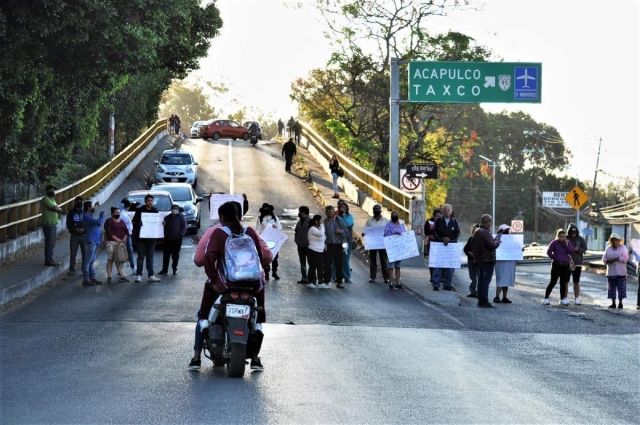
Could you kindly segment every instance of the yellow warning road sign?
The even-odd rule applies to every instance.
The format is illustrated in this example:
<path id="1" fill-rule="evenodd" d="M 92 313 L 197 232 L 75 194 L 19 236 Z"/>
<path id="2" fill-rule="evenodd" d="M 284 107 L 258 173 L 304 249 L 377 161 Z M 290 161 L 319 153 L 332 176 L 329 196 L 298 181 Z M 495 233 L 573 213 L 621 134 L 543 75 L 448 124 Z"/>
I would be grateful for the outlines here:
<path id="1" fill-rule="evenodd" d="M 576 186 L 568 192 L 565 196 L 566 200 L 573 209 L 577 211 L 588 201 L 589 197 L 585 193 L 579 186 Z"/>

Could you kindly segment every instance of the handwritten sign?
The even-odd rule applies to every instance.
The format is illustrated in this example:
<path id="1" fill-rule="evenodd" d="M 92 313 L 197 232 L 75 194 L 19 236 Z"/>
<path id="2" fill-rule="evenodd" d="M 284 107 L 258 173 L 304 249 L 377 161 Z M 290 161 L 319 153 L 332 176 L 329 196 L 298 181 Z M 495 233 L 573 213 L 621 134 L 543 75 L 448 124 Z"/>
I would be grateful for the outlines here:
<path id="1" fill-rule="evenodd" d="M 210 197 L 210 219 L 215 220 L 219 220 L 218 211 L 220 206 L 227 202 L 238 202 L 241 206 L 241 210 L 242 208 L 244 199 L 241 194 L 212 194 Z M 240 212 L 242 216 L 242 211 L 240 211 Z"/>
<path id="2" fill-rule="evenodd" d="M 385 249 L 384 234 L 384 226 L 377 226 L 375 227 L 364 227 L 363 232 L 365 235 L 364 240 L 365 246 L 365 250 L 376 250 Z"/>
<path id="3" fill-rule="evenodd" d="M 440 242 L 432 242 L 430 243 L 429 258 L 429 268 L 461 268 L 461 260 L 462 260 L 464 244 L 460 243 L 450 243 L 446 246 Z"/>
<path id="4" fill-rule="evenodd" d="M 388 257 L 389 262 L 393 262 L 413 257 L 419 256 L 419 253 L 416 239 L 414 231 L 406 232 L 400 235 L 395 235 L 384 237 L 384 242 Z"/>
<path id="5" fill-rule="evenodd" d="M 288 236 L 279 229 L 271 226 L 266 228 L 261 235 L 262 238 L 267 244 L 271 250 L 274 258 L 278 253 L 281 248 L 288 238 Z"/>
<path id="6" fill-rule="evenodd" d="M 158 213 L 141 213 L 141 219 L 142 225 L 140 229 L 140 238 L 164 238 L 164 228 L 162 224 L 163 220 L 170 212 L 160 212 Z"/>
<path id="7" fill-rule="evenodd" d="M 522 249 L 524 244 L 522 234 L 502 234 L 501 237 L 501 242 L 499 246 L 496 251 L 496 260 L 504 261 L 523 260 L 523 253 Z"/>

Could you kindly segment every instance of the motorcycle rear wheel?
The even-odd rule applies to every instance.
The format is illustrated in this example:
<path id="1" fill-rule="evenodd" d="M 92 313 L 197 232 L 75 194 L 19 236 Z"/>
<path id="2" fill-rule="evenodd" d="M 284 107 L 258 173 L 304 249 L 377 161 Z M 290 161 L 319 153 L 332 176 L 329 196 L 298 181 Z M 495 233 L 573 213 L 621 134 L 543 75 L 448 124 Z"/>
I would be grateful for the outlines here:
<path id="1" fill-rule="evenodd" d="M 231 343 L 231 356 L 230 360 L 227 364 L 227 377 L 243 377 L 245 372 L 246 348 L 246 344 L 236 343 Z"/>

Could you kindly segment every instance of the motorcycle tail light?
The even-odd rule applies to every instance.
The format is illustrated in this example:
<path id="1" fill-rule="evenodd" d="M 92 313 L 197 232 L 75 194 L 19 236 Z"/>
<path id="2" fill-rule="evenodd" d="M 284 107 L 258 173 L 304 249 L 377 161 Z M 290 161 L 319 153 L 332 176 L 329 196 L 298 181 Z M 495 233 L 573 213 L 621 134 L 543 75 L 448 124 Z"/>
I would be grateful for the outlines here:
<path id="1" fill-rule="evenodd" d="M 231 298 L 235 300 L 236 299 L 238 299 L 239 295 L 237 292 L 232 292 L 230 295 Z"/>
<path id="2" fill-rule="evenodd" d="M 243 292 L 242 294 L 241 292 L 241 299 L 246 300 L 249 298 L 249 294 L 247 292 Z"/>
<path id="3" fill-rule="evenodd" d="M 234 332 L 234 336 L 235 335 L 243 336 L 244 335 L 244 331 L 239 330 L 235 330 Z"/>

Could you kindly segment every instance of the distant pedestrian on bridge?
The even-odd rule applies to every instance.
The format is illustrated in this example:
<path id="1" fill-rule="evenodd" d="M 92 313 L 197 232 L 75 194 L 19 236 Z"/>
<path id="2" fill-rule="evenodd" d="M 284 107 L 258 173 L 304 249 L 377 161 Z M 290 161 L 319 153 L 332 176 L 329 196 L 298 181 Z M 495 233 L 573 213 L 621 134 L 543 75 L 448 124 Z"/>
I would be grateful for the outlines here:
<path id="1" fill-rule="evenodd" d="M 281 154 L 285 157 L 285 171 L 290 173 L 291 171 L 293 156 L 297 154 L 297 149 L 295 144 L 292 138 L 289 139 L 283 146 Z"/>
<path id="2" fill-rule="evenodd" d="M 332 176 L 334 194 L 331 198 L 339 199 L 339 192 L 338 179 L 343 173 L 340 167 L 340 164 L 336 156 L 337 155 L 332 155 L 331 160 L 330 158 L 329 164 L 330 172 Z"/>
<path id="3" fill-rule="evenodd" d="M 298 145 L 300 145 L 301 139 L 301 133 L 302 127 L 300 123 L 296 120 L 293 127 L 294 133 L 294 139 Z"/>
<path id="4" fill-rule="evenodd" d="M 278 134 L 281 138 L 283 135 L 285 126 L 283 121 L 280 119 L 279 119 L 277 124 L 278 128 Z"/>
<path id="5" fill-rule="evenodd" d="M 293 127 L 295 123 L 293 116 L 291 116 L 287 123 L 288 137 L 292 137 L 293 136 L 292 131 L 293 133 Z"/>

